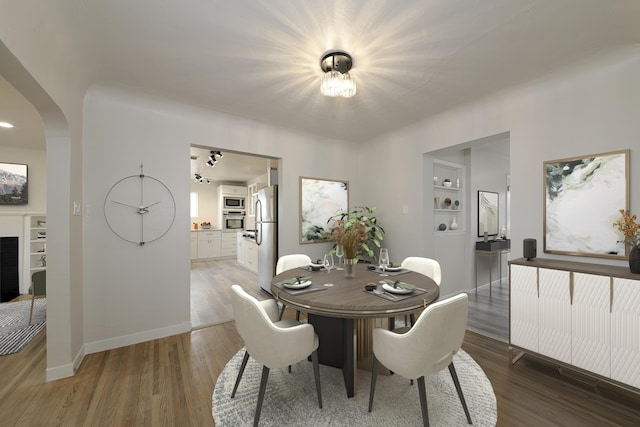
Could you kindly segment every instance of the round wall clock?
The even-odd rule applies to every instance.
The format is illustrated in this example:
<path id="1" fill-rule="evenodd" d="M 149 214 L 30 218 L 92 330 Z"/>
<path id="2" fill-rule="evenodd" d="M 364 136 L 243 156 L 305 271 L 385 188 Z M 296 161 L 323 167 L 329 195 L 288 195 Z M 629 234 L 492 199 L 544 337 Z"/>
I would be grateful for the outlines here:
<path id="1" fill-rule="evenodd" d="M 168 187 L 158 179 L 144 174 L 142 163 L 140 169 L 140 174 L 127 176 L 116 182 L 107 193 L 104 204 L 104 215 L 109 228 L 119 237 L 128 242 L 135 243 L 141 246 L 159 239 L 167 233 L 175 220 L 176 206 L 174 197 Z"/>

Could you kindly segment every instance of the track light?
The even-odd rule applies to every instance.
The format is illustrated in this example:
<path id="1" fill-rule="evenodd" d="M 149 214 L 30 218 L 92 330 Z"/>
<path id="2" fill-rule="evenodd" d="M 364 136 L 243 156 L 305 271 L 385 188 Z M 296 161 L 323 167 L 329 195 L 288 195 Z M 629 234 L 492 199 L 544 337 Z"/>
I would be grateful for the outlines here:
<path id="1" fill-rule="evenodd" d="M 207 165 L 211 167 L 215 166 L 215 164 L 216 160 L 212 159 L 209 159 L 206 163 Z"/>
<path id="2" fill-rule="evenodd" d="M 195 173 L 194 180 L 194 182 L 202 182 L 203 180 L 202 176 L 198 173 Z"/>

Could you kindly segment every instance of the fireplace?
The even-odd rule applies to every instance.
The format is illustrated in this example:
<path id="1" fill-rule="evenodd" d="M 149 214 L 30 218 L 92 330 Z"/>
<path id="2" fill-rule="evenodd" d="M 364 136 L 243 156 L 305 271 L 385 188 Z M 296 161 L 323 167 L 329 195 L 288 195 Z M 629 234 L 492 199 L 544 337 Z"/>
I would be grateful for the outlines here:
<path id="1" fill-rule="evenodd" d="M 19 295 L 18 253 L 18 237 L 0 237 L 0 302 L 4 302 L 9 301 L 15 298 Z"/>

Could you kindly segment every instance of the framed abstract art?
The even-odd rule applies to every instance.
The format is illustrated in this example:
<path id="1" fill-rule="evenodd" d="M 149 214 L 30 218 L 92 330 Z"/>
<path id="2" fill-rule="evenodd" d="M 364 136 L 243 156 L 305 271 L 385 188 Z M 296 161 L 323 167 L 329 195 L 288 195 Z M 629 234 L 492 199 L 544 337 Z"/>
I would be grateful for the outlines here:
<path id="1" fill-rule="evenodd" d="M 326 235 L 330 232 L 332 225 L 327 223 L 329 218 L 342 210 L 347 210 L 349 205 L 348 181 L 333 180 L 305 177 L 300 177 L 300 243 L 310 243 L 323 242 L 327 241 Z"/>
<path id="2" fill-rule="evenodd" d="M 626 248 L 613 224 L 620 216 L 620 209 L 629 209 L 629 149 L 606 153 L 589 155 L 544 162 L 544 252 L 549 253 L 593 257 L 624 259 L 626 255 Z"/>

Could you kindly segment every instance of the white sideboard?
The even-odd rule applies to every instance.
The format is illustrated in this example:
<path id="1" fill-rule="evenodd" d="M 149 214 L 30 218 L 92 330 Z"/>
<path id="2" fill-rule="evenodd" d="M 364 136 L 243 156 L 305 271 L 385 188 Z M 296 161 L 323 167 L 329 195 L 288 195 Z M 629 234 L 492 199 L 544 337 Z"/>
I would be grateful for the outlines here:
<path id="1" fill-rule="evenodd" d="M 631 274 L 628 268 L 584 263 L 539 259 L 528 261 L 524 258 L 510 261 L 510 348 L 521 353 L 511 361 L 515 363 L 525 352 L 538 356 L 636 392 L 640 391 L 640 339 L 637 334 L 640 329 L 640 275 Z"/>

